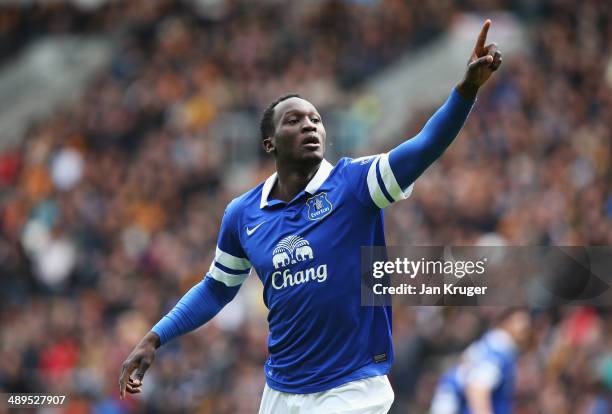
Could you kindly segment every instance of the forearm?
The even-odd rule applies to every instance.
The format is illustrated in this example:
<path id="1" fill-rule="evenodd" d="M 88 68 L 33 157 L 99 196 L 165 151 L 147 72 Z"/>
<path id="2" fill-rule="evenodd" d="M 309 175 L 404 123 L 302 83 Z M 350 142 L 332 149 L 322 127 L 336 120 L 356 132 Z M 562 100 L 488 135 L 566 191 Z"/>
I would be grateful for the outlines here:
<path id="1" fill-rule="evenodd" d="M 406 188 L 420 176 L 446 149 L 455 138 L 465 122 L 474 103 L 474 99 L 466 99 L 463 94 L 470 96 L 470 91 L 467 86 L 459 93 L 459 85 L 451 93 L 447 100 L 428 121 L 422 130 L 414 137 L 401 144 L 389 152 L 389 164 L 397 181 L 401 188 Z"/>
<path id="2" fill-rule="evenodd" d="M 469 101 L 475 101 L 479 88 L 478 84 L 471 83 L 464 79 L 455 87 L 455 90 L 465 99 Z"/>
<path id="3" fill-rule="evenodd" d="M 152 328 L 151 332 L 155 334 L 159 337 L 159 344 L 162 345 L 174 338 L 196 329 L 210 320 L 228 303 L 234 298 L 240 286 L 230 287 L 207 276 L 205 279 L 193 287 L 184 295 L 170 312 L 165 316 Z"/>
<path id="4" fill-rule="evenodd" d="M 486 388 L 471 386 L 466 387 L 466 395 L 467 403 L 471 413 L 476 414 L 494 414 L 493 408 L 491 404 L 491 391 Z"/>

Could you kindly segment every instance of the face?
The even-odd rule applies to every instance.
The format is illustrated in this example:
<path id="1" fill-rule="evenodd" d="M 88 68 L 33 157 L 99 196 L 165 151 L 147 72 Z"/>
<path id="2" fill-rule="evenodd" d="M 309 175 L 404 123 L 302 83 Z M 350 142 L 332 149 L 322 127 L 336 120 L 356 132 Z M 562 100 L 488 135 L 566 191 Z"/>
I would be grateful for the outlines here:
<path id="1" fill-rule="evenodd" d="M 318 162 L 322 160 L 325 148 L 326 134 L 320 115 L 314 106 L 309 102 L 301 98 L 293 97 L 279 103 L 275 108 L 273 121 L 275 126 L 274 136 L 267 138 L 262 142 L 267 153 L 274 153 L 277 159 L 293 162 L 300 162 L 309 161 Z"/>
<path id="2" fill-rule="evenodd" d="M 521 348 L 525 348 L 529 342 L 531 334 L 531 327 L 532 329 L 531 319 L 528 313 L 522 311 L 514 313 L 509 319 L 507 326 L 510 333 L 519 346 Z"/>

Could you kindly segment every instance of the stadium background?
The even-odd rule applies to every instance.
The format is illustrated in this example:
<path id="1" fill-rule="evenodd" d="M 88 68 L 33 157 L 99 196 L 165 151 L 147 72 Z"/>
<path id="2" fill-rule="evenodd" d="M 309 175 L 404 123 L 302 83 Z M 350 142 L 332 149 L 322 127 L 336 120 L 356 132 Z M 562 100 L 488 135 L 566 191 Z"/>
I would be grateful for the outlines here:
<path id="1" fill-rule="evenodd" d="M 103 38 L 112 45 L 110 57 L 85 80 L 75 98 L 25 122 L 26 127 L 10 135 L 0 122 L 0 392 L 40 392 L 69 394 L 68 413 L 178 412 L 255 413 L 264 383 L 262 367 L 266 354 L 266 314 L 258 281 L 253 276 L 233 303 L 207 326 L 163 347 L 145 378 L 144 395 L 119 401 L 117 383 L 120 365 L 137 341 L 209 267 L 224 206 L 241 191 L 263 180 L 274 170 L 271 161 L 258 149 L 258 115 L 271 98 L 296 90 L 320 107 L 328 129 L 330 159 L 346 155 L 359 156 L 383 151 L 419 130 L 437 105 L 403 90 L 413 106 L 401 121 L 401 136 L 377 137 L 378 124 L 384 116 L 380 103 L 363 86 L 403 56 L 426 58 L 431 45 L 465 16 L 494 18 L 490 39 L 495 40 L 496 16 L 501 10 L 525 28 L 524 40 L 482 92 L 467 125 L 449 151 L 417 181 L 412 199 L 387 209 L 388 244 L 469 244 L 491 241 L 520 245 L 612 245 L 611 127 L 612 113 L 612 10 L 606 0 L 512 2 L 501 0 L 429 1 L 370 0 L 352 1 L 99 1 L 1 2 L 0 7 L 0 81 L 28 48 L 54 38 Z M 543 312 L 535 323 L 533 343 L 520 360 L 516 400 L 518 413 L 571 413 L 600 414 L 612 412 L 612 318 L 607 310 L 571 307 Z M 468 308 L 396 308 L 394 318 L 396 361 L 391 378 L 396 394 L 395 413 L 425 413 L 439 374 L 489 323 L 496 310 Z M 0 87 L 3 112 L 20 102 L 21 85 L 9 99 Z"/>

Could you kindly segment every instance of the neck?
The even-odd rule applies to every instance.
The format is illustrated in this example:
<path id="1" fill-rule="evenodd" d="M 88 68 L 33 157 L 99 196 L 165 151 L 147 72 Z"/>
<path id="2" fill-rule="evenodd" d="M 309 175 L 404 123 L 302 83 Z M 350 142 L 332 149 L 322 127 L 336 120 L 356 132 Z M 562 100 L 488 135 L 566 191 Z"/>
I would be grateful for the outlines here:
<path id="1" fill-rule="evenodd" d="M 281 200 L 287 202 L 291 200 L 300 192 L 304 189 L 317 172 L 320 166 L 322 161 L 317 161 L 316 163 L 300 164 L 282 163 L 277 160 L 276 164 L 277 174 L 277 181 L 271 193 L 273 197 Z"/>

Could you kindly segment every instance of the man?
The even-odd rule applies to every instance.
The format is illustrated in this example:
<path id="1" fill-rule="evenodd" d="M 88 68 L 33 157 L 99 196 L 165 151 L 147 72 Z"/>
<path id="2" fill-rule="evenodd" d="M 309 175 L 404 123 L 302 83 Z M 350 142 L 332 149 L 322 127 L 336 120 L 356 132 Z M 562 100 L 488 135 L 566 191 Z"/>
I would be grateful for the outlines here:
<path id="1" fill-rule="evenodd" d="M 518 308 L 505 311 L 500 317 L 497 326 L 465 350 L 458 365 L 451 368 L 442 378 L 432 400 L 431 414 L 512 414 L 516 362 L 521 348 L 525 347 L 529 338 L 531 323 L 530 315 L 526 310 Z"/>
<path id="2" fill-rule="evenodd" d="M 344 157 L 335 167 L 323 159 L 326 137 L 321 117 L 311 103 L 295 95 L 284 96 L 268 106 L 261 120 L 262 143 L 265 151 L 275 157 L 277 172 L 264 182 L 231 202 L 228 206 L 222 221 L 215 258 L 205 279 L 191 289 L 168 314 L 141 341 L 124 362 L 120 380 L 120 394 L 140 392 L 144 373 L 153 361 L 156 348 L 173 338 L 197 328 L 209 320 L 233 298 L 253 266 L 264 285 L 264 301 L 269 310 L 269 357 L 265 365 L 266 385 L 260 409 L 260 413 L 305 412 L 339 412 L 384 413 L 391 407 L 394 395 L 386 376 L 393 360 L 390 308 L 360 305 L 360 246 L 384 244 L 382 207 L 409 196 L 414 181 L 452 142 L 469 114 L 478 90 L 501 64 L 501 55 L 495 44 L 484 45 L 491 22 L 487 20 L 483 25 L 464 77 L 448 99 L 417 136 L 385 154 L 353 160 Z"/>

